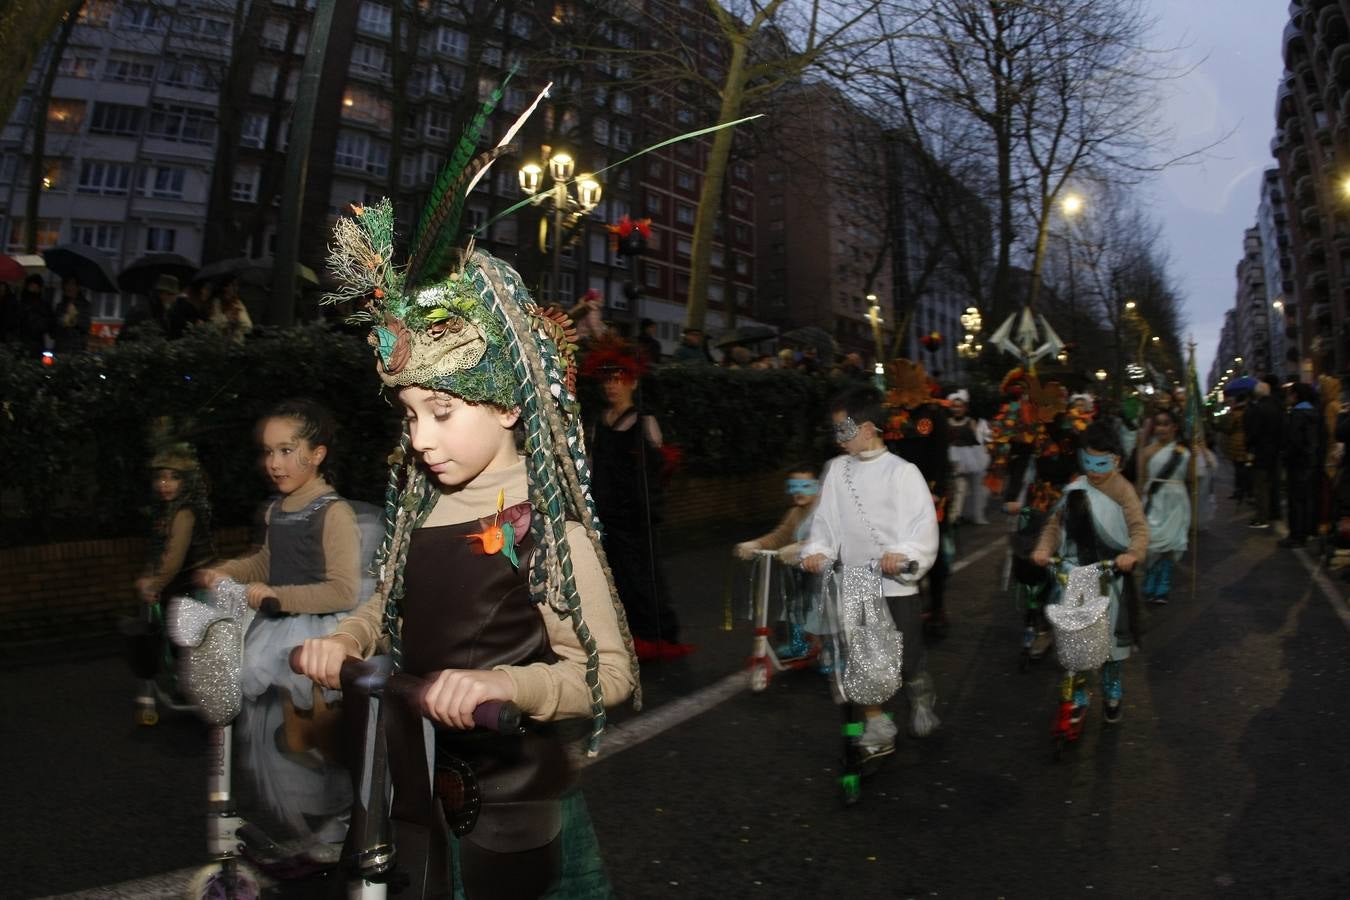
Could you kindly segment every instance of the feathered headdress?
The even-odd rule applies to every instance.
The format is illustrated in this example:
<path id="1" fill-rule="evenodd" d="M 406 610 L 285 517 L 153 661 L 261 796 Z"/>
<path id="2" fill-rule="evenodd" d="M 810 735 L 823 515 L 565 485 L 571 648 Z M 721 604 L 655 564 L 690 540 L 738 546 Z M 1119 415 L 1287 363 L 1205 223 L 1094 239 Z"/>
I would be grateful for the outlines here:
<path id="1" fill-rule="evenodd" d="M 637 665 L 626 621 L 601 544 L 575 393 L 575 331 L 563 312 L 538 308 L 514 268 L 487 253 L 456 245 L 464 201 L 548 91 L 548 86 L 492 149 L 474 156 L 481 131 L 503 91 L 498 87 L 473 119 L 432 188 L 412 240 L 408 263 L 400 268 L 392 262 L 395 217 L 389 201 L 353 209 L 354 217 L 341 219 L 335 227 L 330 265 L 343 284 L 330 301 L 355 300 L 363 310 L 352 319 L 371 323 L 378 375 L 387 387 L 417 386 L 452 393 L 468 401 L 519 410 L 526 430 L 525 451 L 535 545 L 529 576 L 532 596 L 570 621 L 586 653 L 593 722 L 590 750 L 594 753 L 606 719 L 597 647 L 582 614 L 566 531 L 568 519 L 582 523 L 605 572 L 636 685 Z M 377 559 L 378 599 L 384 603 L 385 628 L 396 664 L 400 656 L 398 608 L 403 595 L 403 568 L 411 535 L 431 511 L 438 493 L 412 451 L 406 425 L 399 450 L 393 455 L 386 497 L 386 535 Z M 634 704 L 640 706 L 640 690 L 635 690 Z"/>

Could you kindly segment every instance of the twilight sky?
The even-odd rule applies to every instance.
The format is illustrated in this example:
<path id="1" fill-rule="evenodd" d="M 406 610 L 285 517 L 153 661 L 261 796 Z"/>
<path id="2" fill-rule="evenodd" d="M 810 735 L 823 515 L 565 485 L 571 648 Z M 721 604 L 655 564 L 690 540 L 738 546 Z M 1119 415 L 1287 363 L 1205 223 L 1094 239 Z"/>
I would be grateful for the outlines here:
<path id="1" fill-rule="evenodd" d="M 1202 146 L 1235 129 L 1234 134 L 1197 164 L 1173 168 L 1147 187 L 1153 214 L 1161 220 L 1185 306 L 1186 319 L 1197 344 L 1197 366 L 1202 388 L 1216 349 L 1225 311 L 1235 305 L 1235 267 L 1242 253 L 1242 232 L 1255 224 L 1262 170 L 1275 165 L 1269 146 L 1274 133 L 1274 97 L 1283 69 L 1280 41 L 1288 16 L 1287 3 L 1276 0 L 1147 0 L 1158 19 L 1154 43 L 1158 46 L 1178 46 L 1177 63 L 1185 67 L 1198 62 L 1196 70 L 1168 86 L 1163 116 L 1174 132 L 1176 154 Z"/>

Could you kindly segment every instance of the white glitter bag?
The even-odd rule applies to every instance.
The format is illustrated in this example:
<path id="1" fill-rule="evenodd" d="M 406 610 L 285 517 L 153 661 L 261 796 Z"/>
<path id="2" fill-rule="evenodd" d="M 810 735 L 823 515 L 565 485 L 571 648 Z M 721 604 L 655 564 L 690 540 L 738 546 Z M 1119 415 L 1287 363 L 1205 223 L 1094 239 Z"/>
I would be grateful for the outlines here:
<path id="1" fill-rule="evenodd" d="M 210 602 L 202 603 L 188 597 L 175 597 L 169 601 L 166 619 L 166 630 L 171 640 L 182 649 L 178 662 L 179 682 L 184 694 L 198 706 L 203 719 L 212 725 L 226 725 L 233 721 L 242 708 L 242 680 L 244 636 L 255 615 L 245 598 L 245 586 L 226 578 L 209 592 Z"/>
<path id="2" fill-rule="evenodd" d="M 867 705 L 881 704 L 891 698 L 900 687 L 903 652 L 902 635 L 896 628 L 882 593 L 882 578 L 878 567 L 874 564 L 866 567 L 843 567 L 839 575 L 838 630 L 842 664 L 838 669 L 840 687 L 845 697 L 852 703 Z"/>
<path id="3" fill-rule="evenodd" d="M 1102 665 L 1109 656 L 1111 641 L 1109 608 L 1111 600 L 1109 594 L 1103 592 L 1102 572 L 1098 565 L 1075 567 L 1069 571 L 1061 602 L 1045 606 L 1045 614 L 1054 629 L 1057 658 L 1064 669 L 1072 671 L 1090 671 Z"/>

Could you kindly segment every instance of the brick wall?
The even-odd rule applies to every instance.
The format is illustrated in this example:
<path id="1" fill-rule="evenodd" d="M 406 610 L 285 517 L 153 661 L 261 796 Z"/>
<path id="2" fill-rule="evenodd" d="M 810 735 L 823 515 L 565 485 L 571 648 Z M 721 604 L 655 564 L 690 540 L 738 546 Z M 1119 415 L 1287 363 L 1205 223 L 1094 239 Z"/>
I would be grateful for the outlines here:
<path id="1" fill-rule="evenodd" d="M 0 645 L 114 631 L 117 618 L 135 610 L 133 583 L 143 569 L 147 542 L 141 538 L 122 538 L 0 549 Z M 666 491 L 664 531 L 676 538 L 675 544 L 716 542 L 725 538 L 717 532 L 716 525 L 774 521 L 785 507 L 782 472 L 733 477 L 676 476 Z M 223 558 L 239 555 L 248 546 L 248 528 L 219 529 L 215 535 L 217 548 Z"/>
<path id="2" fill-rule="evenodd" d="M 113 630 L 118 617 L 134 611 L 136 602 L 133 583 L 143 570 L 146 553 L 145 538 L 119 538 L 0 549 L 0 639 L 0 643 L 17 643 Z M 219 529 L 215 536 L 218 550 L 224 555 L 238 555 L 248 546 L 248 528 Z"/>

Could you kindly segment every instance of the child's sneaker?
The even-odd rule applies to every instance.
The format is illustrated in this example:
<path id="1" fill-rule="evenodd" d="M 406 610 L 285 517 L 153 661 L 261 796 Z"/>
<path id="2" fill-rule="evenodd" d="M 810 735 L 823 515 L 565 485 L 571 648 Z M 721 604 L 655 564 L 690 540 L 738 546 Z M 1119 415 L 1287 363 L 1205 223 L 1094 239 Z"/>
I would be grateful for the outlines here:
<path id="1" fill-rule="evenodd" d="M 1121 700 L 1108 701 L 1104 704 L 1103 718 L 1106 723 L 1113 724 L 1120 722 L 1122 718 Z"/>
<path id="2" fill-rule="evenodd" d="M 859 740 L 859 746 L 863 762 L 895 753 L 895 738 L 898 730 L 892 719 L 884 714 L 881 714 L 867 718 L 863 733 Z"/>

